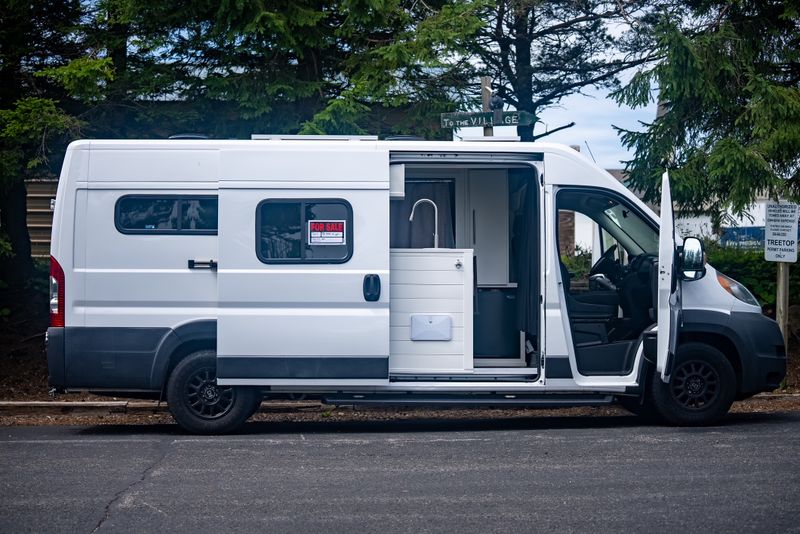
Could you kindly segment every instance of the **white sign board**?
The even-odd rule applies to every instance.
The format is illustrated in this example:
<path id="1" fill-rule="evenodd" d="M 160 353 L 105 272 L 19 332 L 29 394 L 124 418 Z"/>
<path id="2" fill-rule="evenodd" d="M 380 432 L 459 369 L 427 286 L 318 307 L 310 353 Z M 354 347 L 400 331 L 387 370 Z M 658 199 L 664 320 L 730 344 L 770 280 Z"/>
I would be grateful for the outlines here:
<path id="1" fill-rule="evenodd" d="M 778 203 L 766 203 L 765 245 L 765 259 L 768 261 L 792 263 L 797 261 L 798 213 L 798 205 L 784 202 Z"/>
<path id="2" fill-rule="evenodd" d="M 345 236 L 346 226 L 346 221 L 342 220 L 310 220 L 308 223 L 308 245 L 342 245 L 346 244 Z"/>

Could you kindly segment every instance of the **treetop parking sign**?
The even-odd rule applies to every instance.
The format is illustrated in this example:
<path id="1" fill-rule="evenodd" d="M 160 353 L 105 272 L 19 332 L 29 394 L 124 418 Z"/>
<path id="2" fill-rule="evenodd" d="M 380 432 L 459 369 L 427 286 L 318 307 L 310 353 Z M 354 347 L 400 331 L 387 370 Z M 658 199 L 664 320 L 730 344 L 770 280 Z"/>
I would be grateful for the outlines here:
<path id="1" fill-rule="evenodd" d="M 766 204 L 765 247 L 765 259 L 768 261 L 793 263 L 797 261 L 798 236 L 798 205 L 786 202 L 771 202 Z"/>

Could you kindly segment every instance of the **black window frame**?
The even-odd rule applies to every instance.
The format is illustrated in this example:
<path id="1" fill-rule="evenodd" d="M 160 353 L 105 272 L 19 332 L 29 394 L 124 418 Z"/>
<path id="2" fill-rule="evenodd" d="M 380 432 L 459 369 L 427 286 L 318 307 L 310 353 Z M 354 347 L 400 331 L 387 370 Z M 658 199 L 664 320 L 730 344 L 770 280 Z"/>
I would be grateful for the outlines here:
<path id="1" fill-rule="evenodd" d="M 255 228 L 255 250 L 257 258 L 263 263 L 268 265 L 273 264 L 343 264 L 349 262 L 354 253 L 353 232 L 353 211 L 352 206 L 346 199 L 335 197 L 337 198 L 275 198 L 265 199 L 259 202 L 256 207 Z M 347 249 L 347 255 L 343 258 L 338 259 L 324 258 L 314 258 L 308 259 L 304 258 L 307 235 L 308 220 L 305 214 L 305 205 L 318 203 L 339 204 L 345 207 L 346 211 L 345 245 Z M 291 203 L 300 204 L 301 225 L 301 237 L 300 258 L 266 258 L 261 253 L 261 216 L 262 206 L 269 203 Z"/>
<path id="2" fill-rule="evenodd" d="M 184 236 L 191 235 L 218 235 L 219 221 L 217 219 L 217 228 L 213 230 L 205 229 L 184 229 L 180 227 L 182 220 L 182 214 L 178 218 L 178 229 L 133 229 L 123 228 L 120 223 L 121 215 L 121 203 L 127 199 L 140 199 L 147 200 L 151 199 L 164 200 L 196 200 L 211 199 L 217 201 L 217 207 L 219 210 L 219 195 L 209 194 L 127 194 L 118 198 L 115 203 L 114 218 L 115 227 L 119 233 L 127 235 L 180 235 Z"/>

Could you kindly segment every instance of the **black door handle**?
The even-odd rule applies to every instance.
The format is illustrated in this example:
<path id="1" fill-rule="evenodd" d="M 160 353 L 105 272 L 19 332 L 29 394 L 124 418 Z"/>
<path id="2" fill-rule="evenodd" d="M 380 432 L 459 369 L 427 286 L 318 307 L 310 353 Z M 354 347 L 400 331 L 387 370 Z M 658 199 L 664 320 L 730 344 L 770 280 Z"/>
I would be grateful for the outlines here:
<path id="1" fill-rule="evenodd" d="M 363 291 L 364 299 L 368 302 L 374 302 L 379 300 L 381 291 L 381 284 L 379 275 L 375 274 L 369 274 L 364 277 L 363 286 Z"/>
<path id="2" fill-rule="evenodd" d="M 201 261 L 190 259 L 188 261 L 188 269 L 202 269 L 217 270 L 218 263 L 215 260 Z"/>

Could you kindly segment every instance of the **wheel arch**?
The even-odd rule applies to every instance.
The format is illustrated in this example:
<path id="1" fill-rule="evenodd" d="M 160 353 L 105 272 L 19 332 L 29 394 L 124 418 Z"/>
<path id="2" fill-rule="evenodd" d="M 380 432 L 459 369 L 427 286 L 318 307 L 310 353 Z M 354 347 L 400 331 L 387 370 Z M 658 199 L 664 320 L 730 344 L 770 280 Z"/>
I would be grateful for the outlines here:
<path id="1" fill-rule="evenodd" d="M 177 363 L 190 354 L 200 350 L 216 350 L 216 319 L 204 319 L 185 323 L 171 330 L 162 340 L 158 347 L 151 371 L 150 381 L 152 389 L 163 390 L 169 375 Z"/>
<path id="2" fill-rule="evenodd" d="M 728 337 L 723 334 L 719 333 L 696 331 L 698 332 L 688 332 L 679 334 L 679 345 L 683 343 L 694 342 L 708 345 L 720 351 L 727 359 L 733 368 L 735 373 L 737 382 L 736 386 L 738 391 L 741 389 L 743 368 L 742 367 L 741 356 L 734 342 Z"/>
<path id="3" fill-rule="evenodd" d="M 721 352 L 733 367 L 737 381 L 736 388 L 737 392 L 741 391 L 744 378 L 743 343 L 730 324 L 730 316 L 726 314 L 704 310 L 683 310 L 683 322 L 679 330 L 679 344 L 691 342 L 703 343 L 713 347 Z"/>

